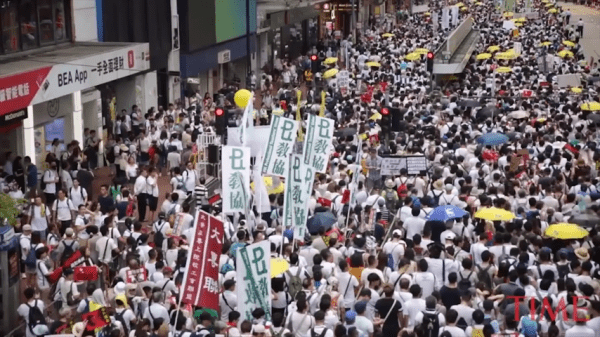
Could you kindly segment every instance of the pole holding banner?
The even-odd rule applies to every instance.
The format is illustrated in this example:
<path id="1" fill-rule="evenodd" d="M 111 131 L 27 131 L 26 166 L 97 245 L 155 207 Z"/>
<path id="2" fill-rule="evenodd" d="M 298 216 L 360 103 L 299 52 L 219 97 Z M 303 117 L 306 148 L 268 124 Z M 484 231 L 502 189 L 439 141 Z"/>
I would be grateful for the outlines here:
<path id="1" fill-rule="evenodd" d="M 324 90 L 322 90 L 321 93 L 321 99 L 320 110 L 319 117 L 325 117 L 325 102 L 326 94 Z"/>
<path id="2" fill-rule="evenodd" d="M 238 301 L 238 310 L 242 316 L 242 320 L 253 320 L 252 312 L 258 308 L 262 308 L 265 313 L 265 320 L 271 321 L 271 300 L 270 302 L 271 287 L 270 241 L 266 240 L 261 242 L 240 248 L 236 251 L 237 281 L 236 285 Z"/>
<path id="3" fill-rule="evenodd" d="M 302 142 L 304 140 L 304 136 L 302 128 L 302 118 L 300 110 L 300 106 L 302 93 L 301 90 L 297 90 L 296 93 L 297 97 L 296 120 L 300 123 L 298 131 L 298 135 L 297 140 L 298 142 Z"/>

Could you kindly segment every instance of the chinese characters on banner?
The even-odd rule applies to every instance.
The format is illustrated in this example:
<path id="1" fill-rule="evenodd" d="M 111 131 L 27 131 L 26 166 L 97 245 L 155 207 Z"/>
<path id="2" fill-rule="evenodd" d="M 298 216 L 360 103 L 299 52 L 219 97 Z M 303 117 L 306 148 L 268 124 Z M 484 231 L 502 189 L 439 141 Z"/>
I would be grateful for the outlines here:
<path id="1" fill-rule="evenodd" d="M 312 190 L 315 174 L 315 170 L 311 167 L 303 163 L 301 155 L 295 154 L 291 156 L 291 162 L 286 181 L 286 185 L 284 199 L 284 207 L 283 214 L 285 227 L 291 226 L 294 228 L 294 237 L 303 243 L 306 230 L 307 212 L 306 206 Z"/>
<path id="2" fill-rule="evenodd" d="M 141 268 L 135 269 L 134 270 L 130 269 L 126 271 L 126 283 L 132 283 L 145 282 L 147 279 L 147 272 L 146 268 L 142 266 Z"/>
<path id="3" fill-rule="evenodd" d="M 306 134 L 303 151 L 304 159 L 304 163 L 315 169 L 318 173 L 325 173 L 327 166 L 332 143 L 334 124 L 333 120 L 326 118 L 309 115 Z"/>
<path id="4" fill-rule="evenodd" d="M 219 292 L 218 279 L 218 274 L 219 260 L 223 239 L 223 222 L 203 211 L 198 211 L 196 217 L 197 221 L 194 230 L 194 236 L 188 251 L 187 268 L 184 281 L 182 285 L 182 302 L 196 306 L 218 310 L 218 296 Z"/>
<path id="5" fill-rule="evenodd" d="M 87 322 L 86 330 L 91 331 L 105 326 L 110 324 L 111 320 L 109 315 L 108 315 L 106 307 L 101 307 L 99 309 L 82 314 L 82 320 Z"/>
<path id="6" fill-rule="evenodd" d="M 236 255 L 237 275 L 237 283 L 236 283 L 238 302 L 238 310 L 241 315 L 241 320 L 253 320 L 252 313 L 256 308 L 263 308 L 265 312 L 265 321 L 271 320 L 271 303 L 270 296 L 271 292 L 270 251 L 270 242 L 266 240 L 259 243 L 254 244 L 238 249 Z"/>
<path id="7" fill-rule="evenodd" d="M 289 160 L 289 156 L 292 152 L 295 139 L 298 128 L 298 122 L 290 119 L 275 115 L 273 115 L 270 127 L 270 134 L 263 161 L 262 170 L 262 174 L 284 177 L 288 169 Z"/>
<path id="8" fill-rule="evenodd" d="M 223 213 L 240 212 L 245 212 L 248 200 L 247 194 L 250 190 L 250 148 L 244 147 L 222 146 L 222 179 L 223 191 L 222 195 L 223 203 Z"/>

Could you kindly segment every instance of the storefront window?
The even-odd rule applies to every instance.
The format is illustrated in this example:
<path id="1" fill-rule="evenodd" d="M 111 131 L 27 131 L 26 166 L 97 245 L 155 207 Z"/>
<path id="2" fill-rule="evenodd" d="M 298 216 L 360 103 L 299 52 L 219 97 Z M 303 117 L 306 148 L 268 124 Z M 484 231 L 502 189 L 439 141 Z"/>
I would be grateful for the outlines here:
<path id="1" fill-rule="evenodd" d="M 57 41 L 65 40 L 67 38 L 66 29 L 65 15 L 64 0 L 54 0 L 55 2 L 54 13 L 55 11 L 55 32 Z"/>
<path id="2" fill-rule="evenodd" d="M 19 40 L 19 29 L 17 12 L 17 3 L 13 1 L 6 1 L 0 0 L 0 22 L 2 34 L 2 43 L 4 52 L 14 52 L 19 50 L 20 43 Z"/>
<path id="3" fill-rule="evenodd" d="M 23 49 L 29 49 L 34 48 L 38 46 L 38 37 L 37 22 L 35 6 L 35 0 L 21 0 L 19 7 L 19 18 L 21 29 L 21 38 L 23 45 Z"/>
<path id="4" fill-rule="evenodd" d="M 54 17 L 52 7 L 52 0 L 38 0 L 38 14 L 40 25 L 40 35 L 42 44 L 50 42 L 54 42 L 54 24 L 53 19 Z"/>

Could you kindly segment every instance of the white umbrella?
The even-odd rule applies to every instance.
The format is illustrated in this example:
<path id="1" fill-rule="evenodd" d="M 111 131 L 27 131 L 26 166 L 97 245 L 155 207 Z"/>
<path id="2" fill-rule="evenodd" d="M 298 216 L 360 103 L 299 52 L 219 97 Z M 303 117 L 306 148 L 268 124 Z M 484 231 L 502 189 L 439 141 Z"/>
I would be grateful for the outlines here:
<path id="1" fill-rule="evenodd" d="M 519 111 L 514 111 L 509 114 L 509 117 L 516 119 L 520 119 L 529 117 L 529 113 L 525 111 L 521 110 L 517 110 Z"/>

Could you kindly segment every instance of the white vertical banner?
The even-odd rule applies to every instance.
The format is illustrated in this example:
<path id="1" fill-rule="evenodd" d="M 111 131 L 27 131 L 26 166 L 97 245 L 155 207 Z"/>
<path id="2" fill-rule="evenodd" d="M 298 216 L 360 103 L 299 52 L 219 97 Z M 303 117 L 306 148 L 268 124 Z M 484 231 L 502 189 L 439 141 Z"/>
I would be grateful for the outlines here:
<path id="1" fill-rule="evenodd" d="M 451 9 L 451 13 L 452 25 L 454 26 L 458 25 L 459 21 L 458 20 L 459 10 L 458 6 L 452 6 Z"/>
<path id="2" fill-rule="evenodd" d="M 252 116 L 253 106 L 253 102 L 254 94 L 252 93 L 248 100 L 248 102 L 245 108 L 243 113 L 242 120 L 239 130 L 239 140 L 242 146 L 246 146 L 248 137 L 248 129 L 253 126 Z"/>
<path id="3" fill-rule="evenodd" d="M 236 262 L 237 270 L 236 277 L 237 281 L 236 283 L 238 302 L 238 306 L 237 311 L 240 312 L 242 320 L 253 320 L 252 313 L 256 308 L 263 308 L 265 312 L 265 321 L 271 321 L 271 302 L 270 298 L 271 292 L 271 274 L 270 251 L 270 241 L 265 240 L 258 243 L 239 248 L 236 253 Z"/>
<path id="4" fill-rule="evenodd" d="M 433 29 L 436 33 L 439 27 L 439 14 L 437 10 L 432 13 L 431 18 L 433 25 Z"/>
<path id="5" fill-rule="evenodd" d="M 448 29 L 449 29 L 450 23 L 450 12 L 448 7 L 444 7 L 442 10 L 442 20 L 441 25 L 443 30 Z"/>
<path id="6" fill-rule="evenodd" d="M 304 163 L 313 168 L 320 173 L 325 173 L 332 148 L 332 144 L 334 125 L 334 121 L 328 118 L 320 117 L 310 114 L 307 123 L 307 132 L 305 136 L 303 149 Z"/>
<path id="7" fill-rule="evenodd" d="M 253 168 L 254 193 L 254 197 L 256 209 L 259 213 L 265 213 L 271 211 L 267 189 L 261 174 L 261 168 L 263 160 L 262 153 L 258 152 L 260 153 L 255 157 L 255 164 Z"/>
<path id="8" fill-rule="evenodd" d="M 261 172 L 262 174 L 273 175 L 284 177 L 288 169 L 289 161 L 289 156 L 292 152 L 299 124 L 297 121 L 287 118 L 281 116 L 273 115 L 271 121 L 269 139 L 267 144 L 265 144 L 265 154 L 263 159 Z"/>
<path id="9" fill-rule="evenodd" d="M 350 191 L 351 195 L 350 196 L 350 205 L 351 207 L 355 206 L 356 202 L 356 196 L 358 189 L 359 178 L 362 166 L 361 167 L 362 153 L 362 139 L 357 135 L 359 140 L 356 157 L 355 162 L 355 166 L 353 172 L 352 179 L 351 184 L 352 182 L 352 187 Z"/>
<path id="10" fill-rule="evenodd" d="M 316 170 L 308 165 L 304 164 L 302 156 L 294 153 L 291 157 L 289 170 L 286 179 L 286 183 L 284 195 L 284 199 L 283 220 L 286 227 L 290 227 L 294 229 L 294 238 L 303 243 L 306 230 L 306 224 L 308 215 L 307 206 L 308 201 L 311 195 Z"/>
<path id="11" fill-rule="evenodd" d="M 250 191 L 250 148 L 244 147 L 222 146 L 222 186 L 223 212 L 227 213 L 236 212 L 245 212 L 248 205 L 248 194 Z"/>

